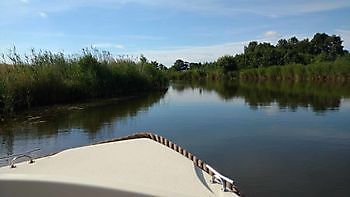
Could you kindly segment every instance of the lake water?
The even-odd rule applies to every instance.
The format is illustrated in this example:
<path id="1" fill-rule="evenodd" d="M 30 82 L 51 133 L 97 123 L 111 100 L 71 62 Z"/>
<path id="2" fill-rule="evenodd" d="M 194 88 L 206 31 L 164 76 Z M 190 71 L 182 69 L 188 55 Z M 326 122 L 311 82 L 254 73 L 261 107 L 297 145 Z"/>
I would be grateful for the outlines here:
<path id="1" fill-rule="evenodd" d="M 124 100 L 109 99 L 60 108 L 33 111 L 32 117 L 25 116 L 0 124 L 0 157 L 37 148 L 42 148 L 36 155 L 41 155 L 117 137 L 140 131 L 153 131 L 182 146 L 226 175 L 236 180 L 240 189 L 248 196 L 267 196 L 271 197 L 290 196 L 350 196 L 350 85 L 345 84 L 307 83 L 266 83 L 209 82 L 193 83 L 173 82 L 166 92 L 143 95 Z"/>

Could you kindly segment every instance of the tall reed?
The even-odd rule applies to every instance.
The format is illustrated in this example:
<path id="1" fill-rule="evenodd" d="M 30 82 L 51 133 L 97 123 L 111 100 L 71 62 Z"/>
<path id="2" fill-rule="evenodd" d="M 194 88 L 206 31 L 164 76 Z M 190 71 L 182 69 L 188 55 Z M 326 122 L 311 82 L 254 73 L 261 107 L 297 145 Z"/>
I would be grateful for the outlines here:
<path id="1" fill-rule="evenodd" d="M 68 56 L 61 53 L 53 53 L 49 51 L 44 51 L 36 52 L 33 50 L 31 55 L 27 56 L 21 56 L 15 52 L 9 54 L 4 60 L 4 64 L 0 64 L 0 113 L 4 116 L 18 110 L 27 109 L 36 106 L 78 101 L 79 100 L 91 98 L 109 97 L 133 93 L 141 91 L 147 91 L 167 88 L 168 80 L 164 73 L 159 70 L 154 66 L 146 61 L 137 61 L 130 58 L 114 58 L 107 52 L 102 52 L 94 50 L 84 50 L 82 54 L 78 55 Z"/>
<path id="2" fill-rule="evenodd" d="M 332 81 L 342 81 L 350 79 L 350 57 L 342 57 L 333 62 L 317 62 L 310 64 L 306 65 L 296 64 L 292 64 L 281 66 L 277 66 L 265 67 L 249 69 L 240 70 L 240 79 L 247 80 L 284 80 L 292 80 L 297 81 L 302 80 L 325 81 L 323 80 Z"/>

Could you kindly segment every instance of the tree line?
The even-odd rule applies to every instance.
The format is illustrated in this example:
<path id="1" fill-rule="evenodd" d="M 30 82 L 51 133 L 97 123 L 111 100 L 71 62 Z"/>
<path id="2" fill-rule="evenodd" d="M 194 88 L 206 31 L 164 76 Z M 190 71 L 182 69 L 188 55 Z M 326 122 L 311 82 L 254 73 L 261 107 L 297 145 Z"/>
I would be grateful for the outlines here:
<path id="1" fill-rule="evenodd" d="M 304 65 L 315 64 L 323 62 L 333 62 L 338 59 L 345 56 L 349 56 L 349 52 L 344 49 L 343 42 L 340 36 L 334 35 L 329 35 L 325 33 L 316 33 L 311 40 L 307 38 L 300 40 L 296 37 L 292 37 L 288 39 L 280 39 L 275 45 L 267 42 L 258 43 L 257 41 L 253 41 L 244 47 L 244 53 L 233 55 L 226 55 L 219 58 L 214 62 L 202 64 L 203 63 L 192 63 L 186 62 L 180 59 L 176 61 L 172 67 L 169 70 L 173 72 L 179 71 L 196 70 L 203 70 L 207 71 L 214 70 L 220 70 L 223 75 L 233 72 L 248 69 L 253 69 L 264 68 L 272 66 L 297 65 Z"/>

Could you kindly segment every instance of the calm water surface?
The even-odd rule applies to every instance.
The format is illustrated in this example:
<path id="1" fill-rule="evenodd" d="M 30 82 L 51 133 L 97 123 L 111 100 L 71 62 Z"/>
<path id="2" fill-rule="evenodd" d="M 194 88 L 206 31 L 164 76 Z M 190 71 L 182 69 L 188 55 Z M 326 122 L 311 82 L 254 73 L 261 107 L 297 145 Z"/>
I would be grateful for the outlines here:
<path id="1" fill-rule="evenodd" d="M 350 85 L 342 84 L 277 83 L 255 83 L 217 82 L 187 83 L 173 82 L 167 92 L 144 95 L 125 100 L 105 100 L 87 104 L 76 105 L 65 110 L 49 111 L 0 124 L 0 157 L 36 148 L 42 148 L 36 155 L 41 155 L 133 133 L 139 131 L 153 131 L 181 145 L 226 175 L 235 179 L 243 192 L 248 196 L 339 196 L 350 196 Z"/>

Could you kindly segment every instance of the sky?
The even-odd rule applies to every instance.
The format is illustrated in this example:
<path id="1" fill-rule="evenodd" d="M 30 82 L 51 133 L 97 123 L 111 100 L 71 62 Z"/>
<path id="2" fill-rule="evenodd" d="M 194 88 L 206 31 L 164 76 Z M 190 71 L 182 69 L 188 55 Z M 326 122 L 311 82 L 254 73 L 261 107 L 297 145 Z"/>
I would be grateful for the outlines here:
<path id="1" fill-rule="evenodd" d="M 310 38 L 317 32 L 340 35 L 344 41 L 345 48 L 350 50 L 350 0 L 281 0 L 277 1 L 259 0 L 0 0 L 0 52 L 5 53 L 14 46 L 21 53 L 29 53 L 31 48 L 63 52 L 70 54 L 79 53 L 82 48 L 91 47 L 109 51 L 115 55 L 130 55 L 136 57 L 143 53 L 149 60 L 155 60 L 170 67 L 177 58 L 192 62 L 201 62 L 212 61 L 223 55 L 231 55 L 242 52 L 249 41 L 270 42 L 275 43 L 278 39 L 296 36 L 301 39 Z"/>

